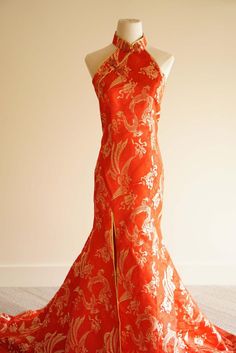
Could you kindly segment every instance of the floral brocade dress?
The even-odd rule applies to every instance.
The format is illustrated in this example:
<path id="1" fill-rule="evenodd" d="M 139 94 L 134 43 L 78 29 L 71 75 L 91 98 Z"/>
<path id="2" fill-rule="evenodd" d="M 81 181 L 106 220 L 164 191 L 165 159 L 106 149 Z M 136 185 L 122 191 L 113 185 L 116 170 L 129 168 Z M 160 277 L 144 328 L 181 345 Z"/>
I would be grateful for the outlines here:
<path id="1" fill-rule="evenodd" d="M 98 99 L 103 134 L 94 173 L 94 211 L 93 226 L 81 252 L 75 260 L 62 284 L 50 301 L 42 308 L 35 310 L 28 310 L 15 315 L 0 312 L 0 353 L 198 353 L 236 353 L 236 336 L 215 325 L 206 317 L 182 282 L 164 243 L 161 228 L 164 177 L 163 164 L 158 141 L 158 127 L 162 97 L 165 85 L 165 76 L 156 61 L 147 50 L 147 39 L 144 35 L 132 43 L 127 42 L 115 32 L 113 36 L 114 51 L 100 66 L 91 81 Z"/>

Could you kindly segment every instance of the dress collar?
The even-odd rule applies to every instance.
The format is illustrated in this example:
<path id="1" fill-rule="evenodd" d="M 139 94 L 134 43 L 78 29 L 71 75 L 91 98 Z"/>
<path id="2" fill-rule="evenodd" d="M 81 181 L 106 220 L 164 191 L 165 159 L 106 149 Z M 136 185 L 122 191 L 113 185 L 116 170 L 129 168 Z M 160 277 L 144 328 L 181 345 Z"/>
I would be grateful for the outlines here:
<path id="1" fill-rule="evenodd" d="M 141 37 L 131 43 L 127 41 L 119 36 L 118 35 L 116 30 L 115 33 L 114 32 L 112 43 L 120 49 L 124 51 L 139 51 L 144 50 L 147 44 L 147 39 L 144 33 L 143 34 Z"/>

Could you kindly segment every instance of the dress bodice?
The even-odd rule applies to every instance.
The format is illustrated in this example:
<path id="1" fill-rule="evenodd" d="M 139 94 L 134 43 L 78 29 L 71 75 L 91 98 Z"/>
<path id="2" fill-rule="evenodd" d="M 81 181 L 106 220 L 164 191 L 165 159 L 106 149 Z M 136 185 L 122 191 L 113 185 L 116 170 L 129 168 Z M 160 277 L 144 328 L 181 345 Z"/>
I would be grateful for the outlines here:
<path id="1" fill-rule="evenodd" d="M 109 126 L 122 121 L 120 125 L 121 132 L 125 133 L 130 132 L 135 137 L 140 136 L 147 127 L 152 131 L 153 120 L 157 121 L 160 117 L 160 106 L 165 84 L 165 77 L 156 61 L 147 50 L 147 39 L 144 33 L 141 37 L 131 43 L 118 36 L 115 30 L 112 41 L 115 47 L 114 51 L 100 66 L 93 77 L 92 82 L 99 101 L 103 132 L 108 130 Z"/>
<path id="2" fill-rule="evenodd" d="M 154 178 L 158 167 L 158 178 L 162 178 L 162 160 L 159 147 L 158 138 L 158 123 L 160 116 L 160 106 L 163 93 L 164 83 L 164 76 L 156 62 L 146 49 L 147 44 L 147 40 L 144 34 L 134 42 L 130 43 L 118 36 L 115 31 L 112 42 L 115 46 L 114 52 L 106 59 L 97 71 L 93 79 L 94 86 L 99 102 L 101 120 L 103 133 L 98 161 L 98 165 L 103 167 L 96 170 L 96 179 L 99 179 L 101 172 L 106 181 L 109 189 L 124 190 L 142 184 L 145 176 L 150 174 L 152 179 Z M 116 197 L 117 192 L 115 192 L 113 197 Z"/>
<path id="3" fill-rule="evenodd" d="M 165 75 L 161 70 L 157 62 L 147 50 L 147 38 L 144 33 L 141 37 L 131 43 L 118 36 L 117 31 L 114 32 L 112 42 L 116 48 L 112 54 L 102 63 L 92 78 L 92 82 L 99 99 L 106 100 L 107 96 L 108 95 L 112 94 L 116 101 L 124 98 L 126 102 L 130 101 L 135 94 L 145 91 L 160 104 L 165 83 Z M 117 96 L 116 93 L 120 93 Z"/>

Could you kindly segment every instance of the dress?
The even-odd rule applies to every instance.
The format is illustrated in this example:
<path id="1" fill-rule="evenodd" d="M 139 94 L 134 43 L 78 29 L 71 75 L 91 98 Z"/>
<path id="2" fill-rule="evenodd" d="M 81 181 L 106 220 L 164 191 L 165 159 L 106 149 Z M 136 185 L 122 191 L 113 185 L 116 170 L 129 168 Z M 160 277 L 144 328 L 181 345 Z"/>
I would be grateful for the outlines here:
<path id="1" fill-rule="evenodd" d="M 134 42 L 130 43 L 121 38 L 115 30 L 112 42 L 115 46 L 114 51 L 101 65 L 91 80 L 98 98 L 103 135 L 94 174 L 94 211 L 93 226 L 80 254 L 75 260 L 61 286 L 45 307 L 35 310 L 28 310 L 13 316 L 6 313 L 0 314 L 0 352 L 17 353 L 175 353 L 203 353 L 236 352 L 236 336 L 213 324 L 200 310 L 197 304 L 183 284 L 164 244 L 160 225 L 162 214 L 164 173 L 162 160 L 158 142 L 158 126 L 162 96 L 165 85 L 165 76 L 161 71 L 157 63 L 147 50 L 147 39 L 144 34 Z"/>

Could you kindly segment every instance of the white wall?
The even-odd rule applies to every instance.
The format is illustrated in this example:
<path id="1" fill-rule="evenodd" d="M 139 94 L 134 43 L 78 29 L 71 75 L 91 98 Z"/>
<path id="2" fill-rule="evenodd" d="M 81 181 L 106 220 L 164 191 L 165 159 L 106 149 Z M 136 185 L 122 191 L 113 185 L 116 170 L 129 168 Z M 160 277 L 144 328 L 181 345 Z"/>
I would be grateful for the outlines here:
<path id="1" fill-rule="evenodd" d="M 60 285 L 71 264 L 80 252 L 92 227 L 93 215 L 93 174 L 100 142 L 101 130 L 98 103 L 84 59 L 85 55 L 110 43 L 119 18 L 141 18 L 149 43 L 174 55 L 176 60 L 167 84 L 163 100 L 159 136 L 165 171 L 164 205 L 162 223 L 163 234 L 171 255 L 186 284 L 236 284 L 236 227 L 235 223 L 236 207 L 236 165 L 235 161 L 236 139 L 235 89 L 236 75 L 235 19 L 236 5 L 234 1 L 209 0 L 145 1 L 128 2 L 124 1 L 67 1 L 57 0 L 23 1 L 1 0 L 0 8 L 0 176 L 0 286 Z"/>

